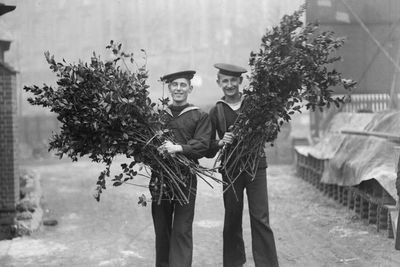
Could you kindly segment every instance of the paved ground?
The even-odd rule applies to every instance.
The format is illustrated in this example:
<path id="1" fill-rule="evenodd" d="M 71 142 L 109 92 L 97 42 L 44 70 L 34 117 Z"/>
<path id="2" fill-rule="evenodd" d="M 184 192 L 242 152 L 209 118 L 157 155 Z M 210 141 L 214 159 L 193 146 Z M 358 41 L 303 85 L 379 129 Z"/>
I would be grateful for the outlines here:
<path id="1" fill-rule="evenodd" d="M 138 195 L 148 192 L 144 188 L 129 186 L 115 188 L 109 187 L 104 193 L 100 202 L 96 202 L 92 196 L 95 180 L 102 166 L 85 161 L 74 163 L 62 161 L 54 163 L 42 162 L 28 167 L 38 172 L 41 177 L 45 217 L 58 219 L 58 226 L 44 226 L 30 237 L 18 238 L 11 241 L 0 241 L 0 266 L 141 266 L 154 266 L 154 235 L 149 207 L 141 207 L 137 205 Z M 394 250 L 394 240 L 388 238 L 382 233 L 377 233 L 373 226 L 364 225 L 354 214 L 332 200 L 325 197 L 313 187 L 295 176 L 292 166 L 271 166 L 268 170 L 268 178 L 271 224 L 275 234 L 279 258 L 281 266 L 400 266 L 400 251 Z M 222 230 L 223 210 L 221 188 L 217 185 L 213 190 L 201 181 L 199 186 L 194 228 L 194 253 L 193 266 L 221 266 L 222 253 Z M 247 253 L 247 266 L 254 266 L 251 255 L 251 245 L 248 212 L 246 208 L 244 219 L 244 231 Z"/>

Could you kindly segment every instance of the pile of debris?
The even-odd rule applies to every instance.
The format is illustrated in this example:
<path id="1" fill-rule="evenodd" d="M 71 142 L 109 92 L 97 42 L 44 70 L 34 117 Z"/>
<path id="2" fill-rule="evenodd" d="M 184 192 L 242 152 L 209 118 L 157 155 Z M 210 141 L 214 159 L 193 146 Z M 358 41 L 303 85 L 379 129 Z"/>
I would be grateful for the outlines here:
<path id="1" fill-rule="evenodd" d="M 17 214 L 16 215 L 16 224 L 15 235 L 18 236 L 29 235 L 40 227 L 43 215 L 43 211 L 40 205 L 40 200 L 42 195 L 40 183 L 39 175 L 31 171 L 22 170 L 20 176 L 20 200 L 16 207 Z"/>

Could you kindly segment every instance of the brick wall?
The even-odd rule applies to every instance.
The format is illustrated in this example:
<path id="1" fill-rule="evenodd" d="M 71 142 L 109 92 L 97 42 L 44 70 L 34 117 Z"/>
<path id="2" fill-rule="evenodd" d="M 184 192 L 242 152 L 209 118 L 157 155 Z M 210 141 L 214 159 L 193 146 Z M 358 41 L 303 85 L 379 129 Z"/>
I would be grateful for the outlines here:
<path id="1" fill-rule="evenodd" d="M 16 204 L 19 199 L 19 180 L 17 160 L 16 137 L 16 115 L 17 111 L 16 106 L 16 76 L 14 71 L 10 68 L 2 63 L 0 63 L 0 238 L 9 235 L 11 231 L 7 231 L 14 222 L 15 208 Z"/>

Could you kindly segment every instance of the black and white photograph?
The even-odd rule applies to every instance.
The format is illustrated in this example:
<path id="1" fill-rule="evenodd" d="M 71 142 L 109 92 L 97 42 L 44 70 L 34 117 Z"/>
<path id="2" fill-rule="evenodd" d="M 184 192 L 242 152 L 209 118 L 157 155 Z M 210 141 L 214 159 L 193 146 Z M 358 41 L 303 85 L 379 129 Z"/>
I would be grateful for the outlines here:
<path id="1" fill-rule="evenodd" d="M 400 0 L 0 0 L 0 267 L 395 267 L 400 266 L 400 59 Z"/>

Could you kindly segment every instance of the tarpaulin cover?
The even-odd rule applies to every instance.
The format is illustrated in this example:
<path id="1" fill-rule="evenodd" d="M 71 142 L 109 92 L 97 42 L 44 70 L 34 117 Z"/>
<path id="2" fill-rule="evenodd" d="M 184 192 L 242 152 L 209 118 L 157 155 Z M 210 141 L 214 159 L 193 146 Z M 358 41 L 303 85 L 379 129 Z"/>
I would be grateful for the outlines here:
<path id="1" fill-rule="evenodd" d="M 343 134 L 343 139 L 337 137 L 341 142 L 335 153 L 330 157 L 322 177 L 321 181 L 325 183 L 347 186 L 357 185 L 366 180 L 372 179 L 376 179 L 385 190 L 395 199 L 397 199 L 397 195 L 395 187 L 396 174 L 395 169 L 398 160 L 395 150 L 395 144 L 384 139 L 378 137 Z M 385 112 L 372 114 L 372 118 L 364 128 L 364 131 L 381 132 L 398 135 L 400 135 L 400 112 Z M 328 153 L 332 152 L 332 148 L 324 148 L 321 144 L 320 149 L 329 151 Z M 349 128 L 341 127 L 341 129 L 356 130 L 354 127 Z M 333 119 L 332 124 L 341 123 Z M 338 114 L 342 120 L 344 119 L 343 115 Z M 349 123 L 343 121 L 344 125 Z M 334 138 L 329 140 L 335 140 Z"/>
<path id="2" fill-rule="evenodd" d="M 312 156 L 319 159 L 329 159 L 333 157 L 341 145 L 346 136 L 340 133 L 341 130 L 354 130 L 359 131 L 364 130 L 367 124 L 373 119 L 374 115 L 371 113 L 348 113 L 340 112 L 335 115 L 326 125 L 325 129 L 322 129 L 321 136 L 320 140 L 316 144 L 312 146 L 296 146 L 295 149 L 297 152 L 305 156 L 311 155 Z"/>

